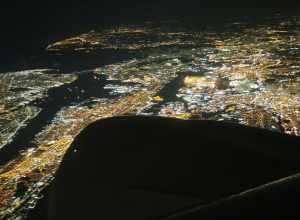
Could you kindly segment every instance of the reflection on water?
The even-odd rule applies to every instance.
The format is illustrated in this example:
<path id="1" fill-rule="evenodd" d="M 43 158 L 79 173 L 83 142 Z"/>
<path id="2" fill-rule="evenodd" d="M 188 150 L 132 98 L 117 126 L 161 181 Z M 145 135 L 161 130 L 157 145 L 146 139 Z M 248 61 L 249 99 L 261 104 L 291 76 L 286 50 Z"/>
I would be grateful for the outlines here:
<path id="1" fill-rule="evenodd" d="M 181 23 L 148 24 L 136 26 L 132 25 L 101 31 L 97 30 L 55 43 L 47 47 L 48 52 L 63 56 L 72 53 L 100 53 L 104 49 L 134 50 L 138 54 L 135 58 L 68 75 L 44 70 L 25 71 L 0 75 L 0 145 L 4 145 L 18 135 L 17 131 L 25 128 L 40 112 L 43 105 L 35 104 L 47 102 L 47 98 L 54 98 L 46 92 L 51 88 L 64 85 L 72 95 L 72 101 L 67 101 L 71 96 L 65 95 L 67 105 L 62 105 L 54 115 L 45 120 L 41 130 L 37 133 L 33 134 L 35 138 L 24 147 L 20 156 L 3 165 L 0 175 L 0 218 L 7 215 L 18 216 L 28 209 L 33 207 L 41 190 L 49 183 L 65 151 L 75 136 L 88 124 L 101 118 L 124 114 L 141 114 L 160 115 L 185 119 L 203 119 L 235 122 L 300 136 L 300 17 L 273 17 L 261 23 L 230 22 L 221 28 L 208 27 L 204 28 L 192 24 L 188 29 Z M 80 75 L 90 75 L 90 83 L 102 83 L 104 92 L 99 95 L 96 90 L 88 91 L 80 88 Z M 77 89 L 65 86 L 72 82 L 79 87 Z M 14 212 L 21 205 L 20 211 Z"/>

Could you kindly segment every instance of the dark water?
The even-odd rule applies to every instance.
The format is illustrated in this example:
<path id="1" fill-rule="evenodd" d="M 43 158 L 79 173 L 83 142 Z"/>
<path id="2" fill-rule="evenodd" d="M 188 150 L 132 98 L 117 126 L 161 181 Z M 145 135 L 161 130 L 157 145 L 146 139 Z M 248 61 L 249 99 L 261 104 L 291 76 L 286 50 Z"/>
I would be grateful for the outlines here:
<path id="1" fill-rule="evenodd" d="M 0 150 L 0 165 L 3 165 L 10 161 L 12 157 L 13 158 L 17 156 L 20 151 L 28 149 L 30 147 L 35 146 L 31 142 L 34 138 L 36 134 L 42 130 L 47 124 L 51 123 L 55 115 L 58 111 L 64 107 L 68 106 L 75 102 L 80 102 L 87 99 L 91 97 L 95 97 L 99 98 L 106 97 L 111 97 L 108 91 L 103 89 L 104 85 L 108 84 L 104 76 L 99 76 L 92 74 L 82 73 L 84 74 L 79 74 L 78 79 L 71 83 L 55 88 L 49 89 L 47 99 L 39 103 L 39 101 L 34 101 L 30 104 L 38 107 L 42 109 L 40 113 L 34 118 L 23 128 L 19 130 L 12 141 Z"/>

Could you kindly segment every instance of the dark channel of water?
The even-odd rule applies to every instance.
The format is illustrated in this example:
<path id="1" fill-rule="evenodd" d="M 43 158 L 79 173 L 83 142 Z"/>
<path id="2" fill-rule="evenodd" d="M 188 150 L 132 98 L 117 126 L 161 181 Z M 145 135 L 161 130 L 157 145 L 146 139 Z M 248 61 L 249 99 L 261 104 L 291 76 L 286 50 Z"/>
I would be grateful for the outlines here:
<path id="1" fill-rule="evenodd" d="M 138 52 L 122 49 L 100 49 L 102 50 L 91 51 L 90 53 L 86 53 L 70 51 L 64 51 L 64 53 L 49 52 L 45 50 L 41 51 L 37 51 L 36 54 L 28 56 L 28 57 L 21 59 L 12 66 L 8 65 L 2 66 L 0 63 L 0 74 L 8 72 L 12 72 L 33 69 L 59 69 L 62 73 L 66 74 L 81 71 L 92 69 L 96 68 L 100 66 L 110 64 L 121 61 L 130 59 L 138 56 Z"/>
<path id="2" fill-rule="evenodd" d="M 175 101 L 183 102 L 185 103 L 182 98 L 177 96 L 177 94 L 179 90 L 183 85 L 184 78 L 188 76 L 196 76 L 203 75 L 203 72 L 199 71 L 199 72 L 186 71 L 184 72 L 179 72 L 177 73 L 177 77 L 175 78 L 164 86 L 156 95 L 162 97 L 163 99 L 164 100 L 159 103 L 155 104 L 145 111 L 145 113 L 151 113 L 158 114 L 161 106 L 166 104 L 169 102 L 177 102 Z"/>
<path id="3" fill-rule="evenodd" d="M 87 99 L 91 97 L 96 97 L 101 98 L 106 97 L 111 97 L 109 90 L 105 90 L 103 87 L 107 84 L 106 77 L 102 75 L 100 76 L 95 74 L 91 72 L 85 72 L 78 75 L 78 79 L 71 83 L 63 85 L 59 87 L 51 88 L 48 92 L 48 97 L 45 101 L 37 102 L 30 103 L 41 108 L 41 112 L 33 119 L 23 128 L 19 130 L 13 140 L 1 149 L 0 150 L 0 166 L 5 164 L 14 158 L 18 156 L 19 152 L 33 146 L 32 140 L 34 139 L 35 135 L 43 129 L 43 127 L 49 124 L 59 110 L 66 106 L 69 106 L 73 103 L 78 103 Z"/>

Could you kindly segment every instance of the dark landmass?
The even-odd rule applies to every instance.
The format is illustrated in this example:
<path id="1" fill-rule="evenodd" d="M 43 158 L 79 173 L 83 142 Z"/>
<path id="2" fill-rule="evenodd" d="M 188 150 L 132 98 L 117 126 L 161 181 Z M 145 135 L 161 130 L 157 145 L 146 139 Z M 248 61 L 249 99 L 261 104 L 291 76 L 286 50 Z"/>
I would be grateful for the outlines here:
<path id="1" fill-rule="evenodd" d="M 242 219 L 280 219 L 300 217 L 300 213 L 297 206 L 300 193 L 298 172 L 300 171 L 299 156 L 300 137 L 291 136 L 256 128 L 243 126 L 236 124 L 207 121 L 180 120 L 176 119 L 156 117 L 143 117 L 117 117 L 101 120 L 90 125 L 78 135 L 67 152 L 51 186 L 49 194 L 30 215 L 30 219 L 90 219 L 94 218 L 115 219 L 123 218 L 130 219 L 212 219 L 228 217 Z"/>

